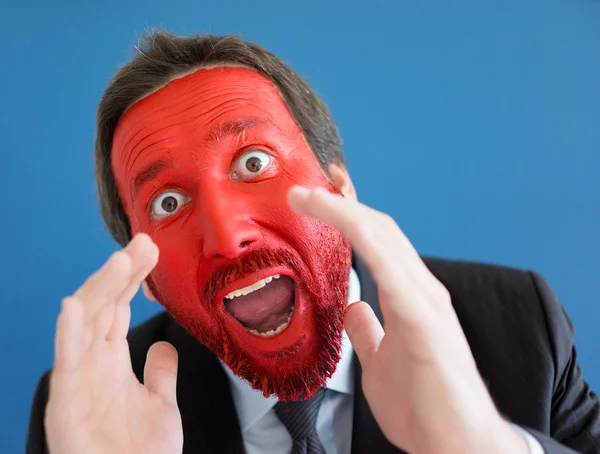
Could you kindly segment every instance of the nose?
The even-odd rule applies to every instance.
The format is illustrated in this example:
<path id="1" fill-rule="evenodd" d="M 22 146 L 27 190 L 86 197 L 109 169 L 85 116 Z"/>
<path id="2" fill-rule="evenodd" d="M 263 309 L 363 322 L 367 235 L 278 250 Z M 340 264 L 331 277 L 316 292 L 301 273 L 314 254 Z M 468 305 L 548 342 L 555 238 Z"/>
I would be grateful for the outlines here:
<path id="1" fill-rule="evenodd" d="M 247 210 L 243 210 L 237 203 L 230 203 L 222 198 L 217 197 L 211 202 L 204 205 L 202 226 L 203 234 L 203 243 L 202 247 L 204 258 L 220 258 L 235 259 L 247 251 L 260 237 L 258 226 L 252 221 Z"/>

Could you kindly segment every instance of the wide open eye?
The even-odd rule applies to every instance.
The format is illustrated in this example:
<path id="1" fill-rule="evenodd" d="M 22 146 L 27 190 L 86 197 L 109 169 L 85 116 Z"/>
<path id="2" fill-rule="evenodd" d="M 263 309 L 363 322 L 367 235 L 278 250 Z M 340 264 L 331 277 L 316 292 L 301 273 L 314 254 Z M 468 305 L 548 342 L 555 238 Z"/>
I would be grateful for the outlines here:
<path id="1" fill-rule="evenodd" d="M 231 179 L 236 180 L 240 180 L 242 181 L 251 179 L 263 173 L 271 164 L 273 160 L 272 156 L 264 151 L 255 149 L 245 153 L 235 161 L 232 167 Z"/>
<path id="2" fill-rule="evenodd" d="M 152 217 L 163 218 L 171 215 L 178 211 L 190 198 L 176 191 L 170 190 L 172 191 L 166 191 L 158 195 L 151 203 L 151 213 Z"/>

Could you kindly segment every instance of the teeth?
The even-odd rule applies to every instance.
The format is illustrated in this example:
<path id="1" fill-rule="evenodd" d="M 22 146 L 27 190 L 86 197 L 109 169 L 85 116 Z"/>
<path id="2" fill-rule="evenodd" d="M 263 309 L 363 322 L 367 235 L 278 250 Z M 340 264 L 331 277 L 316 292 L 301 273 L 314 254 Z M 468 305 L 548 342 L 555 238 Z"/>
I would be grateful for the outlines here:
<path id="1" fill-rule="evenodd" d="M 275 329 L 274 330 L 270 330 L 266 332 L 261 332 L 257 330 L 249 328 L 246 328 L 248 331 L 256 335 L 266 338 L 271 337 L 282 332 L 288 327 L 294 310 L 294 306 L 292 306 L 286 322 L 285 322 Z"/>
<path id="2" fill-rule="evenodd" d="M 286 329 L 289 324 L 289 321 L 284 323 L 274 330 L 271 330 L 263 333 L 256 330 L 247 328 L 250 332 L 256 335 L 258 335 L 265 338 L 273 336 L 281 332 L 285 329 Z"/>
<path id="3" fill-rule="evenodd" d="M 277 274 L 276 275 L 270 276 L 246 287 L 231 292 L 224 297 L 227 299 L 232 299 L 235 297 L 246 295 L 255 291 L 265 286 L 269 283 L 274 279 L 278 279 L 281 275 Z"/>

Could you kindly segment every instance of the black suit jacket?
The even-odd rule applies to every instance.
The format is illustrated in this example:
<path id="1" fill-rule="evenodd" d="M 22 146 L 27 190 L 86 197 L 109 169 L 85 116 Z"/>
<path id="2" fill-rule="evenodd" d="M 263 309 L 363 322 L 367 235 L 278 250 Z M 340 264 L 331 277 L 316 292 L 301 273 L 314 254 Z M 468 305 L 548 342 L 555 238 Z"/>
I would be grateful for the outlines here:
<path id="1" fill-rule="evenodd" d="M 481 373 L 500 412 L 510 421 L 530 431 L 542 444 L 547 454 L 565 454 L 573 452 L 600 453 L 600 404 L 597 396 L 590 391 L 582 376 L 573 342 L 573 328 L 565 312 L 547 283 L 538 274 L 503 267 L 425 258 L 425 262 L 432 272 L 450 291 L 453 303 Z M 231 453 L 240 454 L 244 452 L 242 437 L 226 374 L 214 355 L 189 335 L 166 314 L 162 313 L 131 330 L 129 338 L 133 369 L 138 378 L 142 380 L 146 352 L 153 343 L 163 340 L 173 343 L 179 354 L 179 372 L 177 395 L 183 423 L 185 454 Z M 352 453 L 401 453 L 386 440 L 373 417 L 361 388 L 359 363 L 356 359 L 356 383 L 352 437 Z M 48 372 L 42 378 L 35 392 L 27 442 L 27 454 L 47 453 L 43 421 L 48 392 Z M 375 284 L 363 263 L 355 259 L 354 265 L 361 283 L 362 299 L 370 303 L 381 321 Z"/>

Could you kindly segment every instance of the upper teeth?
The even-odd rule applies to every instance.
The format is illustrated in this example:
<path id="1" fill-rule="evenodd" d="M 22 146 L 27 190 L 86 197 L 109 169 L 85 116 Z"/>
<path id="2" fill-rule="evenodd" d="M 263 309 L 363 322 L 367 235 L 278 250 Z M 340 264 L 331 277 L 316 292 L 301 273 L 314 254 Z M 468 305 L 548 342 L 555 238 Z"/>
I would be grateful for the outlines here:
<path id="1" fill-rule="evenodd" d="M 227 299 L 232 299 L 235 297 L 246 295 L 255 291 L 265 286 L 269 283 L 274 279 L 278 279 L 281 275 L 277 274 L 268 277 L 264 279 L 258 281 L 248 286 L 231 292 L 224 297 Z"/>

